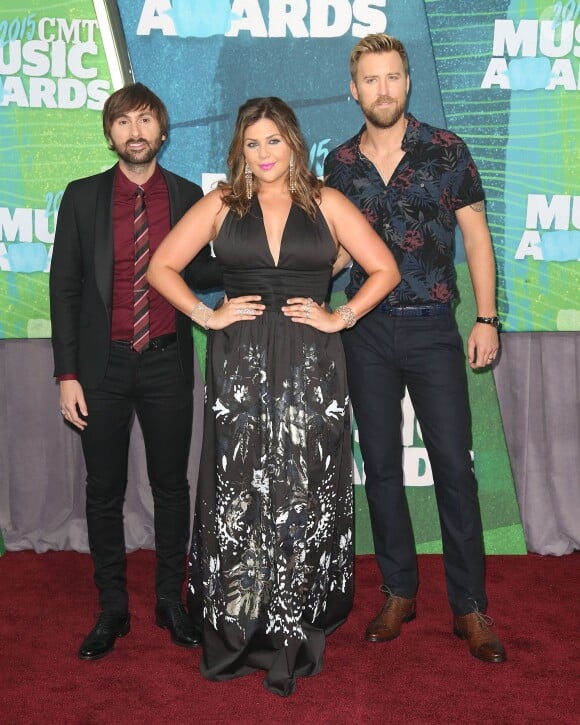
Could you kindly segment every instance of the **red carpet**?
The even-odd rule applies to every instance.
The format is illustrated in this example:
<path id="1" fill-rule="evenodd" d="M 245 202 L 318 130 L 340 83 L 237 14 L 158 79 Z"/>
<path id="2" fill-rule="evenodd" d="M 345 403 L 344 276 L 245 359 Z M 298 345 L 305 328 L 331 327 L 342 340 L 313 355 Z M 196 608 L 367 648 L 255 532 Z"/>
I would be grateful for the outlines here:
<path id="1" fill-rule="evenodd" d="M 580 595 L 580 557 L 488 556 L 489 612 L 509 654 L 507 664 L 487 665 L 470 656 L 464 642 L 452 636 L 440 556 L 421 556 L 417 620 L 406 625 L 399 640 L 380 645 L 366 644 L 361 636 L 365 625 L 380 607 L 379 577 L 373 557 L 357 557 L 355 607 L 347 623 L 328 640 L 325 670 L 315 678 L 299 680 L 296 693 L 285 700 L 269 693 L 261 686 L 261 672 L 229 683 L 207 683 L 198 672 L 199 653 L 171 646 L 167 632 L 156 627 L 153 620 L 153 552 L 141 551 L 128 555 L 132 629 L 109 656 L 96 662 L 80 662 L 75 652 L 94 620 L 96 604 L 89 556 L 71 552 L 8 552 L 0 561 L 2 587 L 0 627 L 0 722 L 12 725 L 43 723 L 67 724 L 192 723 L 336 723 L 511 723 L 580 723 L 580 634 L 578 599 Z"/>

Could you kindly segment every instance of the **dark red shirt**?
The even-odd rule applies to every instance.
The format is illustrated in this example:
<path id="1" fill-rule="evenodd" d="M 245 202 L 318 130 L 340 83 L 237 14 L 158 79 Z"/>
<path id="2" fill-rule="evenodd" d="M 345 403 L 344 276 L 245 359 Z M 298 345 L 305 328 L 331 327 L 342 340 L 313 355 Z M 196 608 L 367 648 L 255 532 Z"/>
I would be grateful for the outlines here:
<path id="1" fill-rule="evenodd" d="M 114 264 L 111 336 L 113 340 L 131 340 L 133 332 L 133 279 L 134 261 L 133 220 L 136 184 L 128 179 L 118 165 L 115 176 L 113 214 Z M 154 252 L 171 228 L 168 190 L 162 173 L 157 165 L 154 174 L 143 186 L 149 226 L 149 237 L 150 255 Z M 150 337 L 153 338 L 176 331 L 175 310 L 165 299 L 150 287 L 149 293 L 150 311 Z"/>
<path id="2" fill-rule="evenodd" d="M 114 183 L 113 200 L 113 223 L 114 257 L 111 339 L 131 341 L 133 332 L 133 281 L 134 259 L 133 222 L 136 184 L 128 179 L 117 165 Z M 154 252 L 171 228 L 169 196 L 164 178 L 157 164 L 153 175 L 143 186 L 149 226 L 150 254 Z M 175 309 L 151 287 L 149 291 L 150 311 L 150 337 L 153 338 L 176 331 Z M 76 374 L 64 374 L 57 377 L 57 381 L 75 380 Z"/>

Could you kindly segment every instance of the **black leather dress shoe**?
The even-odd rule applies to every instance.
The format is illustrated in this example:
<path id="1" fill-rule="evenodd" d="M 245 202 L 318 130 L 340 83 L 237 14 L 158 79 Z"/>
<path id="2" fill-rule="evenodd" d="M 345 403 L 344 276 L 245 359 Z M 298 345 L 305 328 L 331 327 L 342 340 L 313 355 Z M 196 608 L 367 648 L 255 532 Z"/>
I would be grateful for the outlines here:
<path id="1" fill-rule="evenodd" d="M 79 650 L 78 655 L 80 659 L 87 660 L 95 660 L 105 656 L 113 649 L 116 638 L 124 636 L 130 632 L 130 617 L 129 613 L 105 610 L 101 612 L 97 623 L 84 640 Z"/>
<path id="2" fill-rule="evenodd" d="M 201 646 L 201 635 L 198 629 L 194 625 L 185 609 L 184 605 L 179 601 L 159 600 L 156 606 L 155 613 L 157 626 L 168 629 L 170 633 L 173 643 L 181 647 L 190 648 Z"/>

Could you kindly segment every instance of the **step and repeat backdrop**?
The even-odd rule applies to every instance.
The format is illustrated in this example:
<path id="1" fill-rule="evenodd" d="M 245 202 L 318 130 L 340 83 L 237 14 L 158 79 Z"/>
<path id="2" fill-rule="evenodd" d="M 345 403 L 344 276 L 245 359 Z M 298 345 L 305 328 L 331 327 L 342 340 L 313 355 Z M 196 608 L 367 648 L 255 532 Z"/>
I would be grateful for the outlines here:
<path id="1" fill-rule="evenodd" d="M 162 153 L 161 164 L 209 189 L 225 172 L 225 159 L 238 106 L 251 96 L 277 95 L 293 105 L 309 145 L 311 169 L 320 175 L 327 152 L 360 129 L 363 116 L 349 93 L 348 56 L 357 39 L 371 32 L 387 32 L 400 38 L 409 50 L 411 74 L 410 111 L 423 121 L 452 129 L 466 140 L 483 176 L 499 276 L 499 306 L 504 332 L 580 330 L 580 197 L 576 194 L 580 147 L 577 120 L 580 110 L 580 3 L 503 0 L 219 0 L 140 0 L 52 2 L 28 1 L 25 10 L 14 0 L 0 0 L 0 338 L 49 338 L 48 279 L 55 225 L 63 191 L 68 180 L 96 173 L 116 162 L 103 139 L 100 112 L 105 99 L 116 88 L 133 78 L 150 86 L 165 102 L 170 112 L 170 138 Z M 490 553 L 519 553 L 525 550 L 492 373 L 469 374 L 473 416 L 473 456 L 480 487 L 487 549 Z M 406 483 L 420 552 L 438 552 L 441 546 L 430 467 L 410 402 L 405 398 L 403 436 Z M 364 474 L 355 428 L 353 434 L 357 512 L 357 551 L 372 550 L 364 492 Z M 462 298 L 457 317 L 464 334 L 470 328 L 475 312 L 461 239 L 457 239 L 456 260 Z M 205 348 L 204 336 L 196 331 L 196 344 L 202 368 Z M 345 274 L 334 284 L 333 301 L 341 300 Z"/>

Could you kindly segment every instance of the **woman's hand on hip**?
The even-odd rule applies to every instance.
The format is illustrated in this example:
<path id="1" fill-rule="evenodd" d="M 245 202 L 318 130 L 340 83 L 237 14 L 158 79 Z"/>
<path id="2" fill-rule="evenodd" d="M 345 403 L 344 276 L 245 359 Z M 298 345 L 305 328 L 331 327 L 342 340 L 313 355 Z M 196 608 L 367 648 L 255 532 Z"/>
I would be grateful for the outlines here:
<path id="1" fill-rule="evenodd" d="M 253 320 L 262 315 L 266 305 L 260 304 L 261 296 L 257 295 L 247 295 L 230 299 L 225 296 L 223 304 L 212 313 L 207 322 L 208 329 L 217 330 L 223 329 L 234 323 L 246 320 Z"/>
<path id="2" fill-rule="evenodd" d="M 281 308 L 284 315 L 291 318 L 292 322 L 308 325 L 320 331 L 328 333 L 337 332 L 341 330 L 345 327 L 344 323 L 340 316 L 328 310 L 324 304 L 319 305 L 310 297 L 296 297 L 287 299 L 287 304 Z"/>

